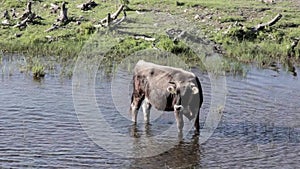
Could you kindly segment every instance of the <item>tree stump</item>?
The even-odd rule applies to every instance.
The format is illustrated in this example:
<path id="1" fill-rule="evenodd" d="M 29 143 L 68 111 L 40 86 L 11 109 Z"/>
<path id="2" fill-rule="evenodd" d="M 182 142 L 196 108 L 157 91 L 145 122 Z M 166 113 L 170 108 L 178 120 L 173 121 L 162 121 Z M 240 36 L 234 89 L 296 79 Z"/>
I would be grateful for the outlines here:
<path id="1" fill-rule="evenodd" d="M 66 23 L 68 20 L 67 11 L 68 13 L 68 8 L 66 8 L 66 4 L 68 4 L 66 2 L 62 2 L 62 4 L 59 19 L 58 17 L 58 21 L 60 21 L 62 23 Z"/>
<path id="2" fill-rule="evenodd" d="M 26 9 L 22 15 L 19 19 L 22 20 L 26 19 L 28 17 L 32 14 L 32 3 L 30 0 L 27 4 L 27 8 Z"/>

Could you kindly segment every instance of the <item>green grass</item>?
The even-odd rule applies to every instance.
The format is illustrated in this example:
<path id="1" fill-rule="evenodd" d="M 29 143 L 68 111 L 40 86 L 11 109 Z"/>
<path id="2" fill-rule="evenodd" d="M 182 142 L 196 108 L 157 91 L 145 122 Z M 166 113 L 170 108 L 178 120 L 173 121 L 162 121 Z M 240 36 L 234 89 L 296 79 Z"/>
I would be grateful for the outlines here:
<path id="1" fill-rule="evenodd" d="M 40 78 L 44 77 L 46 73 L 45 72 L 45 67 L 44 66 L 40 64 L 37 64 L 33 66 L 32 69 L 33 77 L 36 78 Z"/>
<path id="2" fill-rule="evenodd" d="M 29 58 L 40 56 L 53 57 L 58 61 L 66 64 L 66 60 L 70 59 L 75 60 L 84 45 L 97 30 L 93 25 L 106 16 L 108 12 L 113 13 L 121 3 L 126 3 L 131 10 L 127 11 L 128 18 L 138 10 L 150 11 L 154 10 L 173 14 L 186 19 L 203 31 L 207 38 L 216 42 L 221 45 L 227 58 L 232 58 L 236 61 L 225 61 L 221 67 L 227 71 L 232 71 L 239 72 L 242 67 L 239 62 L 248 63 L 255 62 L 263 66 L 275 62 L 286 62 L 299 63 L 300 53 L 300 42 L 296 47 L 294 56 L 288 57 L 288 48 L 291 43 L 291 38 L 300 38 L 300 4 L 290 0 L 284 1 L 279 1 L 275 4 L 265 4 L 255 0 L 216 0 L 212 1 L 202 0 L 179 0 L 183 5 L 177 6 L 175 0 L 129 0 L 129 2 L 112 0 L 96 1 L 100 5 L 89 11 L 82 11 L 76 7 L 87 0 L 77 0 L 68 2 L 68 15 L 71 20 L 75 20 L 81 18 L 80 25 L 74 22 L 71 22 L 60 28 L 51 32 L 43 32 L 47 29 L 50 28 L 59 15 L 50 13 L 50 3 L 55 3 L 60 4 L 62 1 L 51 0 L 47 1 L 40 1 L 34 0 L 32 8 L 33 12 L 44 18 L 35 24 L 30 24 L 25 29 L 20 30 L 11 26 L 0 25 L 0 50 L 9 53 L 23 53 Z M 135 52 L 136 51 L 153 47 L 153 43 L 148 41 L 138 40 L 129 37 L 125 39 L 116 46 L 112 48 L 104 62 L 112 64 Z M 163 35 L 156 35 L 155 47 L 180 55 L 186 63 L 194 63 L 201 64 L 201 60 L 199 60 L 187 46 L 181 42 L 175 43 Z M 260 23 L 268 21 L 274 17 L 277 13 L 281 13 L 283 17 L 277 24 L 258 33 L 253 34 L 247 29 Z M 20 17 L 26 6 L 26 1 L 17 1 L 10 0 L 0 2 L 0 12 L 15 8 Z M 9 23 L 14 26 L 19 20 L 10 18 Z M 198 14 L 201 17 L 195 21 L 194 16 Z M 242 24 L 243 28 L 237 25 Z M 20 38 L 15 36 L 20 34 Z"/>
<path id="3" fill-rule="evenodd" d="M 259 65 L 263 65 L 268 66 L 269 63 L 277 62 L 281 63 L 289 60 L 296 64 L 299 64 L 300 43 L 299 42 L 295 49 L 295 55 L 289 57 L 288 50 L 293 38 L 300 38 L 300 3 L 291 0 L 281 2 L 279 1 L 275 4 L 265 4 L 255 0 L 219 0 L 207 2 L 203 0 L 198 0 L 200 1 L 190 3 L 194 6 L 186 15 L 192 15 L 199 14 L 206 21 L 198 25 L 200 26 L 208 37 L 212 40 L 221 45 L 225 51 L 225 56 L 227 57 L 234 58 L 239 61 L 247 63 L 251 62 L 255 62 Z M 252 27 L 260 23 L 268 22 L 279 13 L 283 15 L 282 19 L 274 25 L 264 30 L 257 33 L 250 31 Z"/>

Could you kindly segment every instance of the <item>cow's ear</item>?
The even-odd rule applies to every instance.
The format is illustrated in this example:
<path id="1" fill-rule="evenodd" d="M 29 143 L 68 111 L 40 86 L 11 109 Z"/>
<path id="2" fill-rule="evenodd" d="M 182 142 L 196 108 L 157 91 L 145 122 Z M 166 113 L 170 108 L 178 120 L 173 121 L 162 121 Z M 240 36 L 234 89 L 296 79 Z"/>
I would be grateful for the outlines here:
<path id="1" fill-rule="evenodd" d="M 172 94 L 176 94 L 176 91 L 174 86 L 172 85 L 171 85 L 167 87 L 167 91 Z"/>
<path id="2" fill-rule="evenodd" d="M 192 92 L 193 94 L 197 94 L 199 91 L 199 89 L 198 88 L 194 86 L 193 88 L 192 86 Z"/>

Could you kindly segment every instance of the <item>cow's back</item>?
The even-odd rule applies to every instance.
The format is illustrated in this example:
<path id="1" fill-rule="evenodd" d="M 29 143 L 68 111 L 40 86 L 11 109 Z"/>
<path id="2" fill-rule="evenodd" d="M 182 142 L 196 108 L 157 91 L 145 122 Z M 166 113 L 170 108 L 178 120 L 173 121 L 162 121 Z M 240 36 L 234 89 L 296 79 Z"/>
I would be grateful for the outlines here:
<path id="1" fill-rule="evenodd" d="M 156 80 L 161 79 L 181 81 L 189 81 L 194 79 L 195 77 L 196 76 L 192 73 L 179 68 L 177 68 L 166 66 L 159 65 L 141 60 L 136 64 L 134 71 L 135 76 L 136 75 L 143 76 L 147 78 L 155 81 Z"/>

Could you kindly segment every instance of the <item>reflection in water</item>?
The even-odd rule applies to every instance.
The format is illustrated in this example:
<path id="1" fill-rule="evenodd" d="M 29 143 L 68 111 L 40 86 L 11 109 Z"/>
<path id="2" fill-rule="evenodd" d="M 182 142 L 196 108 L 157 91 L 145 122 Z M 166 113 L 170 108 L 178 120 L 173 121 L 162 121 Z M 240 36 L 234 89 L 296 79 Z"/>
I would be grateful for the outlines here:
<path id="1" fill-rule="evenodd" d="M 196 137 L 193 137 L 187 141 L 181 141 L 171 149 L 168 151 L 161 154 L 157 156 L 152 157 L 142 158 L 131 159 L 131 163 L 129 167 L 130 168 L 178 168 L 176 167 L 184 168 L 188 168 L 199 167 L 200 165 L 200 152 L 199 137 L 195 136 Z"/>

